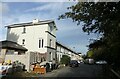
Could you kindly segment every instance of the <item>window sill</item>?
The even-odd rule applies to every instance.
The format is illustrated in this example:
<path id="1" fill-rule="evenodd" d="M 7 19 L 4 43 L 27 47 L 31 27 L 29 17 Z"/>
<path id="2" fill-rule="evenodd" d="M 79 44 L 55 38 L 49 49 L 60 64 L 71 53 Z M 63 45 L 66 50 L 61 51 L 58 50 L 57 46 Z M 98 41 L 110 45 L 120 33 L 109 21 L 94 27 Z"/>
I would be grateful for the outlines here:
<path id="1" fill-rule="evenodd" d="M 22 32 L 22 34 L 25 34 L 27 32 Z"/>

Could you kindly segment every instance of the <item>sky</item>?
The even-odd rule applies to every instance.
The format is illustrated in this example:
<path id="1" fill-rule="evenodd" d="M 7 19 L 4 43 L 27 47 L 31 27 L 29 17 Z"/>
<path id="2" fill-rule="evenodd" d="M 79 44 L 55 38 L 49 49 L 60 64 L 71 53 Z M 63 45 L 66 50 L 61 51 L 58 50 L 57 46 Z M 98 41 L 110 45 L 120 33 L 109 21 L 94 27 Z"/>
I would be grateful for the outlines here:
<path id="1" fill-rule="evenodd" d="M 88 34 L 83 32 L 82 29 L 82 25 L 78 25 L 70 19 L 66 19 L 58 20 L 58 16 L 62 14 L 63 14 L 68 11 L 67 8 L 68 7 L 76 4 L 76 2 L 4 2 L 0 3 L 0 20 L 0 41 L 5 40 L 6 38 L 7 29 L 4 26 L 13 24 L 18 23 L 26 22 L 30 22 L 34 19 L 45 20 L 54 20 L 57 27 L 58 28 L 56 38 L 57 36 L 57 41 L 58 41 L 66 46 L 67 46 L 76 51 L 77 52 L 82 52 L 80 53 L 84 54 L 88 51 L 86 46 L 89 45 L 90 41 L 90 39 L 94 39 L 99 37 L 98 36 L 94 34 L 88 35 Z"/>

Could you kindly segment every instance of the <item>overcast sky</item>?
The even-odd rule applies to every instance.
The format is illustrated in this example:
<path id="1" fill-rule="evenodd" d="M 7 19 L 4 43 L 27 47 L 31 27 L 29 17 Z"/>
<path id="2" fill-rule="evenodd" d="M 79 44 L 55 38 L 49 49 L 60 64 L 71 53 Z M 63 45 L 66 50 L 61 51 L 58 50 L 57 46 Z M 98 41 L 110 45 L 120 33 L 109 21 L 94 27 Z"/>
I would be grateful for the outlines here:
<path id="1" fill-rule="evenodd" d="M 68 7 L 77 3 L 73 2 L 3 2 L 5 3 L 0 3 L 0 14 L 2 13 L 1 17 L 0 18 L 2 20 L 0 24 L 0 40 L 5 40 L 6 36 L 6 28 L 3 26 L 17 23 L 26 22 L 30 22 L 34 19 L 45 20 L 54 20 L 58 29 L 57 34 L 57 40 L 63 44 L 73 49 L 78 52 L 84 53 L 84 54 L 86 53 L 88 48 L 85 46 L 89 44 L 89 39 L 92 38 L 94 39 L 98 36 L 93 34 L 92 35 L 88 35 L 82 31 L 82 25 L 77 26 L 77 24 L 72 22 L 72 20 L 71 19 L 57 20 L 58 16 L 66 12 Z"/>

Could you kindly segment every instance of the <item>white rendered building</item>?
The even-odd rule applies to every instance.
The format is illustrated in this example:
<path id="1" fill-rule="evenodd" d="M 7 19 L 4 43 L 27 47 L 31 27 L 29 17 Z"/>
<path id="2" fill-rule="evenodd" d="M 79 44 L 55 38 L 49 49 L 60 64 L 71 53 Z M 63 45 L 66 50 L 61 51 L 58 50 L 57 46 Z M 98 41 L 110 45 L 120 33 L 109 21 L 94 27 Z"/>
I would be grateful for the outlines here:
<path id="1" fill-rule="evenodd" d="M 40 53 L 39 56 L 40 54 L 43 55 L 45 60 L 49 61 L 53 60 L 54 57 L 55 59 L 56 47 L 56 31 L 57 29 L 55 24 L 54 21 L 50 20 L 42 21 L 40 21 L 37 19 L 36 19 L 31 22 L 25 23 L 13 24 L 5 27 L 7 27 L 7 39 L 8 41 L 12 41 L 17 43 L 28 49 L 29 52 L 35 52 Z"/>

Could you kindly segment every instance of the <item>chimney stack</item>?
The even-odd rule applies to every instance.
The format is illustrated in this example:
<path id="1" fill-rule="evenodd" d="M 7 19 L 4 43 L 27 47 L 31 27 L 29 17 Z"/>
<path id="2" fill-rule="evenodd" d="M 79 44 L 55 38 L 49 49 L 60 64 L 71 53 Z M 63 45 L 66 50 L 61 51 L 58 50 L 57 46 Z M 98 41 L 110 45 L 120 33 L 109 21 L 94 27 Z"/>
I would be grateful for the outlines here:
<path id="1" fill-rule="evenodd" d="M 38 19 L 34 19 L 33 22 L 33 24 L 35 24 L 39 22 L 39 20 Z"/>

